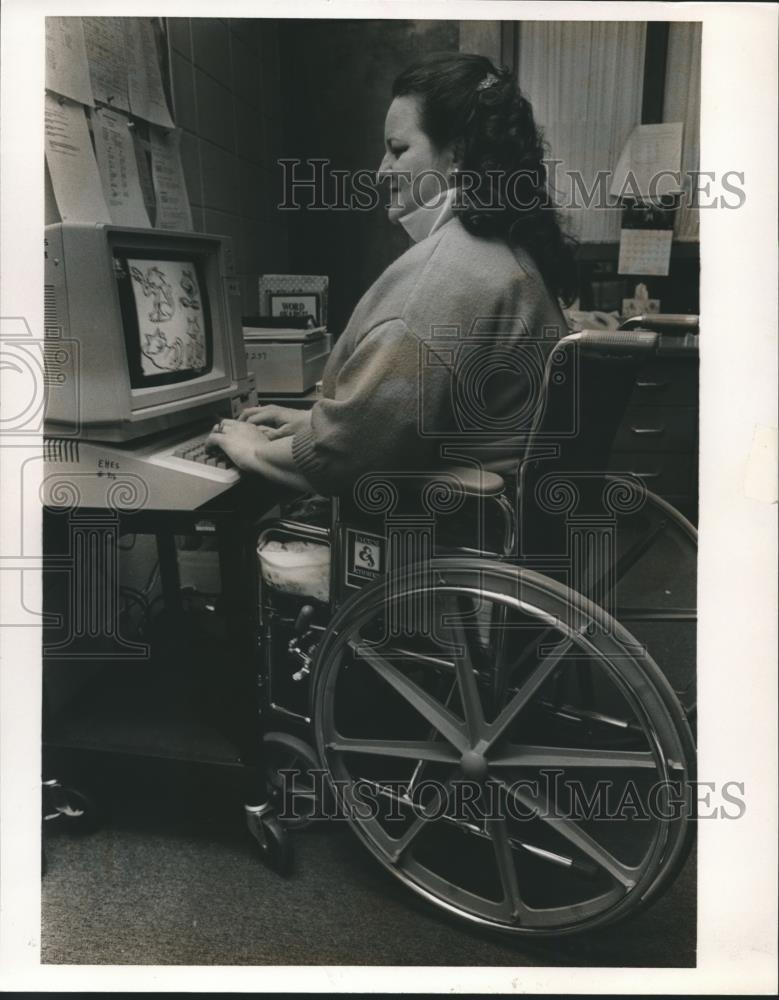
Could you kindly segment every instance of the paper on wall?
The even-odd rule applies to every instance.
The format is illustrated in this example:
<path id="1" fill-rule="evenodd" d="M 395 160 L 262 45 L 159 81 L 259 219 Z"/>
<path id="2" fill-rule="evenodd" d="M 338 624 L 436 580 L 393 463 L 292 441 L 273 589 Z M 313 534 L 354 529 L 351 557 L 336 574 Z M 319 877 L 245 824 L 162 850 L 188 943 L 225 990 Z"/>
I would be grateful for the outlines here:
<path id="1" fill-rule="evenodd" d="M 80 17 L 57 17 L 49 16 L 45 18 L 46 42 L 46 89 L 85 105 L 93 106 L 94 102 L 88 66 L 82 22 Z"/>
<path id="2" fill-rule="evenodd" d="M 111 216 L 104 198 L 100 176 L 90 140 L 85 111 L 82 105 L 46 93 L 45 104 L 45 154 L 59 213 L 63 221 L 96 222 L 111 223 Z"/>
<path id="3" fill-rule="evenodd" d="M 113 17 L 82 17 L 87 57 L 93 93 L 96 100 L 108 104 L 115 109 L 129 111 L 126 47 L 123 18 Z"/>
<path id="4" fill-rule="evenodd" d="M 621 229 L 620 240 L 618 274 L 625 274 L 667 276 L 669 272 L 673 230 Z"/>
<path id="5" fill-rule="evenodd" d="M 681 193 L 682 187 L 680 179 L 683 123 L 666 123 L 636 126 L 625 144 L 612 177 L 610 193 L 613 197 L 632 197 L 654 201 L 666 195 Z"/>
<path id="6" fill-rule="evenodd" d="M 150 220 L 154 219 L 156 214 L 156 201 L 151 171 L 151 146 L 149 141 L 140 136 L 137 128 L 131 131 L 140 186 L 146 211 Z"/>
<path id="7" fill-rule="evenodd" d="M 108 206 L 114 223 L 134 227 L 150 227 L 140 183 L 131 129 L 126 116 L 108 109 L 99 109 L 93 116 L 93 131 L 97 161 Z"/>
<path id="8" fill-rule="evenodd" d="M 172 128 L 174 124 L 170 115 L 164 93 L 158 55 L 151 21 L 147 18 L 129 18 L 126 22 L 126 36 L 128 71 L 129 103 L 133 115 L 151 123 L 166 128 Z"/>
<path id="9" fill-rule="evenodd" d="M 180 153 L 180 130 L 165 132 L 151 125 L 149 129 L 151 152 L 151 167 L 156 199 L 156 227 L 162 229 L 189 230 L 193 228 L 191 210 L 187 194 Z"/>

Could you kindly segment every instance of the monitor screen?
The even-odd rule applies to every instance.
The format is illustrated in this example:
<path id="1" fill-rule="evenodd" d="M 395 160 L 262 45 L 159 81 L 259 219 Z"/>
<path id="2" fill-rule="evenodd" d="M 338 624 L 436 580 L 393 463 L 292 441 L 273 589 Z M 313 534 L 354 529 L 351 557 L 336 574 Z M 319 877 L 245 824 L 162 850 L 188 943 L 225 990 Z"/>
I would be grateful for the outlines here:
<path id="1" fill-rule="evenodd" d="M 114 272 L 118 286 L 131 386 L 135 389 L 183 382 L 210 373 L 213 361 L 212 327 L 205 281 L 200 261 L 193 255 L 178 255 L 172 252 L 161 255 L 140 251 L 114 251 Z"/>

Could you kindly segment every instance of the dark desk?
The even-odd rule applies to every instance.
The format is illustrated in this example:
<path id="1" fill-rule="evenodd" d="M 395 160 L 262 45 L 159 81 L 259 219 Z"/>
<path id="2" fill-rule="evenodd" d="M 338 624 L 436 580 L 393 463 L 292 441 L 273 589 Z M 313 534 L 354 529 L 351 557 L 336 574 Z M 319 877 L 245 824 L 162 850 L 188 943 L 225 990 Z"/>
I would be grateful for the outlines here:
<path id="1" fill-rule="evenodd" d="M 63 751 L 81 750 L 244 765 L 247 788 L 265 777 L 259 772 L 262 734 L 258 706 L 258 600 L 256 542 L 258 524 L 289 493 L 262 482 L 243 481 L 196 510 L 44 509 L 44 632 L 43 637 L 45 774 L 55 773 Z M 120 538 L 131 534 L 155 536 L 163 603 L 150 634 L 142 639 L 120 633 Z M 181 595 L 176 535 L 209 535 L 216 539 L 221 591 L 210 612 L 198 616 L 186 611 Z M 49 689 L 67 687 L 69 672 L 80 675 L 78 691 L 57 709 L 47 696 Z"/>
<path id="2" fill-rule="evenodd" d="M 621 425 L 613 443 L 609 464 L 610 471 L 629 472 L 640 477 L 649 489 L 663 497 L 693 522 L 697 524 L 698 492 L 698 433 L 699 407 L 698 334 L 662 334 L 657 355 L 639 373 Z"/>
<path id="3" fill-rule="evenodd" d="M 285 406 L 297 409 L 305 409 L 310 408 L 323 396 L 315 387 L 304 394 L 276 395 L 258 395 L 258 405 L 265 405 L 275 404 L 281 406 Z"/>

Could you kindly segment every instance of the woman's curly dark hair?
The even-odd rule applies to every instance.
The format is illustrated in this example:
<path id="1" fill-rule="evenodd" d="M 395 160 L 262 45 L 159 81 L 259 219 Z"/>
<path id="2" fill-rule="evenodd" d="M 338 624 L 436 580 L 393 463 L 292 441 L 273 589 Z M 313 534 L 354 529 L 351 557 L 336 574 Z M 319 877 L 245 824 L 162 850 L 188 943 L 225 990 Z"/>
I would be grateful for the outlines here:
<path id="1" fill-rule="evenodd" d="M 453 142 L 460 153 L 462 168 L 458 174 L 459 192 L 453 207 L 466 229 L 475 235 L 498 235 L 528 250 L 550 291 L 568 304 L 576 295 L 576 273 L 573 240 L 564 233 L 550 199 L 542 133 L 535 123 L 532 108 L 510 71 L 498 68 L 486 57 L 472 54 L 446 52 L 429 55 L 405 69 L 393 82 L 393 97 L 415 96 L 420 100 L 421 128 L 439 150 Z"/>

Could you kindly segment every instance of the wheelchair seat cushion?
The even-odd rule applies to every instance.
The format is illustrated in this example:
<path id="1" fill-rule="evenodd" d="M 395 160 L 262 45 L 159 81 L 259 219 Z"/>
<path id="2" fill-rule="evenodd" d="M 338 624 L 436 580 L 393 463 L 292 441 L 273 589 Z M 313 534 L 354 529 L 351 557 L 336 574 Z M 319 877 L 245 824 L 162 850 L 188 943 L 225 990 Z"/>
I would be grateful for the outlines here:
<path id="1" fill-rule="evenodd" d="M 488 497 L 500 495 L 504 488 L 504 479 L 496 472 L 469 466 L 452 466 L 430 474 L 430 481 L 434 482 L 444 474 L 447 479 L 454 479 L 457 487 L 468 497 Z"/>

